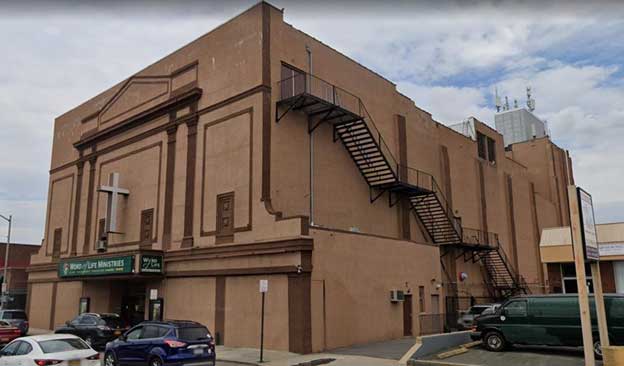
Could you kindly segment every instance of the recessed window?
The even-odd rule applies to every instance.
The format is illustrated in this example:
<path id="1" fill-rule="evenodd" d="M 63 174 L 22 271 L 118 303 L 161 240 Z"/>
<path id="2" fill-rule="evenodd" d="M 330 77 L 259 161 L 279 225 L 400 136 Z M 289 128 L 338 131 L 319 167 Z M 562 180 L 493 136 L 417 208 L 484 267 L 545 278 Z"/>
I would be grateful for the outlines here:
<path id="1" fill-rule="evenodd" d="M 487 146 L 486 136 L 482 134 L 479 132 L 477 132 L 477 142 L 478 154 L 479 158 L 483 159 L 487 159 Z"/>
<path id="2" fill-rule="evenodd" d="M 488 137 L 487 139 L 487 143 L 488 159 L 491 163 L 495 163 L 496 161 L 496 152 L 495 141 L 492 139 Z"/>

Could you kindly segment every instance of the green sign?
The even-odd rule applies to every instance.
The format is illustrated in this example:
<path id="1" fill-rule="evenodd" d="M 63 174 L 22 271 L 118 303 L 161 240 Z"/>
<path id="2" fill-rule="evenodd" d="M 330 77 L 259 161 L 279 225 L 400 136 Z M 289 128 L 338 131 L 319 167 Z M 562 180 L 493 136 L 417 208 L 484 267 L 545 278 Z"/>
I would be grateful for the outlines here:
<path id="1" fill-rule="evenodd" d="M 126 256 L 110 257 L 105 258 L 65 261 L 60 262 L 58 270 L 59 274 L 59 277 L 72 277 L 93 276 L 127 274 L 132 273 L 134 268 L 134 256 L 130 255 Z"/>
<path id="2" fill-rule="evenodd" d="M 163 273 L 163 257 L 159 255 L 142 255 L 140 261 L 140 273 L 154 273 L 159 274 Z"/>

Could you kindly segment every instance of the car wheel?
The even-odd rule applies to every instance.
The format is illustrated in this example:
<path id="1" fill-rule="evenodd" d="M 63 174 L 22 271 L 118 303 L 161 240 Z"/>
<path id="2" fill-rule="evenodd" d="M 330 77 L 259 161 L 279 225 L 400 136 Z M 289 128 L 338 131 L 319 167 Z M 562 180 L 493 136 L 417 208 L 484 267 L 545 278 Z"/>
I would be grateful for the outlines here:
<path id="1" fill-rule="evenodd" d="M 495 352 L 499 352 L 505 349 L 506 345 L 506 342 L 503 336 L 498 332 L 487 332 L 483 339 L 483 342 L 487 350 Z"/>
<path id="2" fill-rule="evenodd" d="M 108 352 L 105 354 L 104 361 L 104 366 L 117 366 L 117 363 L 114 355 L 112 352 Z"/>
<path id="3" fill-rule="evenodd" d="M 158 357 L 154 357 L 150 359 L 149 366 L 161 366 L 163 365 L 162 360 Z"/>
<path id="4" fill-rule="evenodd" d="M 594 342 L 593 347 L 594 355 L 596 359 L 602 359 L 602 353 L 601 344 L 599 340 L 598 340 Z"/>

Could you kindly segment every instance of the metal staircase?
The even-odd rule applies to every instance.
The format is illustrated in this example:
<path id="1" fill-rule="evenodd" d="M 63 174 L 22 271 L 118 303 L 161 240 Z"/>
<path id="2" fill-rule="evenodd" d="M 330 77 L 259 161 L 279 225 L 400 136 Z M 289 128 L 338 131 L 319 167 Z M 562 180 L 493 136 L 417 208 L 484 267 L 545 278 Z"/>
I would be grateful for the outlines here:
<path id="1" fill-rule="evenodd" d="M 435 244 L 453 244 L 460 245 L 462 240 L 461 229 L 458 218 L 454 217 L 448 204 L 435 180 L 430 174 L 398 164 L 361 100 L 347 91 L 309 74 L 299 73 L 280 81 L 279 86 L 281 96 L 276 109 L 277 122 L 290 111 L 301 111 L 308 115 L 308 129 L 311 134 L 320 124 L 327 123 L 333 126 L 334 141 L 340 140 L 370 188 L 370 199 L 372 203 L 388 191 L 392 205 L 396 204 L 400 198 L 405 197 L 409 200 L 412 211 L 418 218 Z"/>
<path id="2" fill-rule="evenodd" d="M 465 261 L 479 262 L 484 275 L 484 281 L 489 293 L 492 298 L 501 300 L 513 296 L 520 294 L 528 294 L 529 290 L 523 278 L 515 272 L 504 250 L 501 246 L 497 234 L 493 233 L 488 233 L 474 229 L 463 228 L 464 240 L 464 244 L 473 243 L 479 243 L 479 247 L 475 247 L 470 251 L 465 251 L 459 256 L 463 256 Z"/>
<path id="3" fill-rule="evenodd" d="M 505 256 L 498 255 L 500 246 L 495 247 L 468 232 L 464 233 L 461 224 L 460 218 L 453 215 L 453 211 L 433 176 L 425 172 L 398 164 L 392 153 L 360 98 L 315 76 L 299 71 L 292 76 L 282 80 L 277 84 L 281 94 L 277 104 L 275 119 L 278 123 L 289 111 L 299 111 L 308 115 L 308 132 L 313 133 L 316 128 L 324 123 L 333 126 L 333 142 L 340 140 L 369 186 L 371 203 L 380 198 L 384 193 L 388 193 L 391 207 L 402 199 L 408 199 L 413 214 L 418 218 L 428 235 L 435 244 L 447 246 L 456 246 L 464 248 L 464 254 L 471 253 L 472 260 L 479 261 L 487 271 L 489 282 L 494 292 L 498 293 L 515 291 L 517 281 L 509 281 L 509 276 L 513 279 L 514 275 Z M 507 269 L 507 277 L 502 269 Z"/>

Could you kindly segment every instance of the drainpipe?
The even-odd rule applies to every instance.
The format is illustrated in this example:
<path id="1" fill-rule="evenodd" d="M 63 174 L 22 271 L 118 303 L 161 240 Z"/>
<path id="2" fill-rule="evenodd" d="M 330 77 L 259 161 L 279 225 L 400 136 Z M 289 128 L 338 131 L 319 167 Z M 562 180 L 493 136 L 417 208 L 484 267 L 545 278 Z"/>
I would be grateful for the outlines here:
<path id="1" fill-rule="evenodd" d="M 310 210 L 309 214 L 310 226 L 314 226 L 314 160 L 314 136 L 313 132 L 309 134 L 309 188 L 310 186 L 309 198 L 310 202 L 309 203 Z M 307 92 L 311 93 L 311 86 L 312 64 L 312 55 L 311 50 L 307 44 L 306 49 L 308 61 L 308 76 L 306 86 Z"/>

